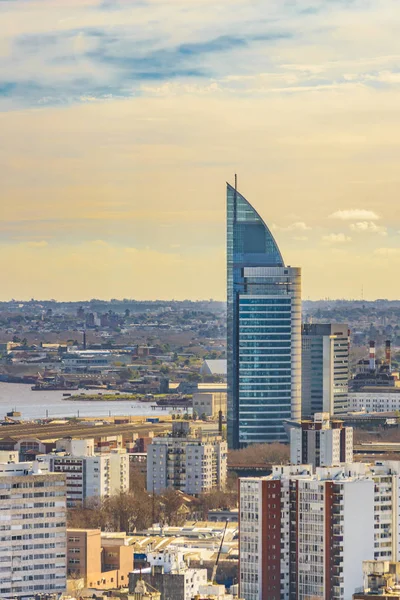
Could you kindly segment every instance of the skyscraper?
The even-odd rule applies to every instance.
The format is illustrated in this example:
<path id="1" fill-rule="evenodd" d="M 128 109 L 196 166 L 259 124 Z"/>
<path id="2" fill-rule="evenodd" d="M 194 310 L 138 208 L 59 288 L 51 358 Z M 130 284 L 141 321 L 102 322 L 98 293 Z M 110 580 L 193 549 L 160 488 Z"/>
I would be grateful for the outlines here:
<path id="1" fill-rule="evenodd" d="M 347 413 L 348 409 L 349 347 L 349 332 L 347 324 L 324 324 L 304 324 L 302 328 L 302 413 L 303 417 L 311 417 L 316 413 L 327 412 L 332 415 L 343 415 Z"/>
<path id="2" fill-rule="evenodd" d="M 228 343 L 227 347 L 228 369 L 228 443 L 231 448 L 244 447 L 249 444 L 288 440 L 282 423 L 286 419 L 298 419 L 301 415 L 301 272 L 299 268 L 286 267 L 279 249 L 270 231 L 260 216 L 244 197 L 231 185 L 227 184 L 227 257 Z"/>

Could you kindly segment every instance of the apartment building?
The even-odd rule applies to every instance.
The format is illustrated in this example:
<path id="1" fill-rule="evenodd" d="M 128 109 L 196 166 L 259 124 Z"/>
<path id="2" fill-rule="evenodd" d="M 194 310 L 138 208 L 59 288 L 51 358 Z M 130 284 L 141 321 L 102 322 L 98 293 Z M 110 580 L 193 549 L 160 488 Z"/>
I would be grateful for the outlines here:
<path id="1" fill-rule="evenodd" d="M 66 590 L 66 491 L 65 476 L 61 474 L 49 473 L 47 465 L 34 462 L 0 464 L 0 598 L 12 600 L 17 599 L 31 600 L 37 594 L 60 594 Z"/>
<path id="2" fill-rule="evenodd" d="M 101 529 L 67 529 L 67 562 L 68 576 L 72 577 L 75 581 L 81 579 L 84 587 L 99 589 L 126 587 L 128 583 L 129 573 L 133 568 L 134 546 L 131 538 L 123 533 L 112 533 L 102 534 Z"/>
<path id="3" fill-rule="evenodd" d="M 350 427 L 344 427 L 342 421 L 330 418 L 329 413 L 315 413 L 313 420 L 303 420 L 299 422 L 293 422 L 290 431 L 290 460 L 292 464 L 311 464 L 315 467 L 335 465 L 342 463 L 353 463 L 353 429 Z"/>
<path id="4" fill-rule="evenodd" d="M 362 562 L 370 559 L 397 560 L 399 552 L 399 539 L 398 504 L 400 463 L 388 461 L 369 465 L 361 463 L 312 469 L 311 465 L 274 466 L 272 476 L 261 478 L 245 478 L 240 480 L 240 594 L 248 600 L 308 600 L 313 597 L 334 600 L 347 600 L 363 584 Z"/>
<path id="5" fill-rule="evenodd" d="M 183 491 L 191 495 L 196 495 L 216 489 L 221 489 L 225 488 L 227 469 L 227 443 L 220 437 L 206 437 L 199 432 L 192 434 L 188 422 L 174 423 L 172 435 L 163 437 L 156 437 L 148 447 L 147 470 L 147 491 L 159 494 L 165 489 L 170 488 Z"/>
<path id="6" fill-rule="evenodd" d="M 108 453 L 94 454 L 94 439 L 65 439 L 64 444 L 64 450 L 38 456 L 38 460 L 47 463 L 51 472 L 65 473 L 67 486 L 67 507 L 80 506 L 84 501 L 90 498 L 99 498 L 105 496 L 110 496 L 119 492 L 123 492 L 129 490 L 129 455 L 123 449 L 115 449 Z"/>

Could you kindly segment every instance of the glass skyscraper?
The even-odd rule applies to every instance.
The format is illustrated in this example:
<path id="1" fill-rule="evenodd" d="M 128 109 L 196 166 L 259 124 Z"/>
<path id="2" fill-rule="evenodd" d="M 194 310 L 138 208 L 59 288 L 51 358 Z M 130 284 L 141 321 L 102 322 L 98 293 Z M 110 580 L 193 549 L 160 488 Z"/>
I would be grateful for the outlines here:
<path id="1" fill-rule="evenodd" d="M 288 441 L 283 425 L 286 419 L 299 419 L 301 415 L 301 272 L 299 268 L 286 267 L 279 249 L 270 231 L 260 216 L 243 196 L 232 186 L 227 183 L 227 281 L 228 339 L 227 351 L 228 365 L 228 443 L 230 448 L 244 447 L 249 444 Z"/>

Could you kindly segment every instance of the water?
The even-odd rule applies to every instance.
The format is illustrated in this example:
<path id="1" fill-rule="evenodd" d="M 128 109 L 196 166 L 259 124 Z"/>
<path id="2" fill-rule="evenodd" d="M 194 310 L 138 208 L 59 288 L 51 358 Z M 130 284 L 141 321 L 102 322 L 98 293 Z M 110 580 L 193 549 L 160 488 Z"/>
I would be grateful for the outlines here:
<path id="1" fill-rule="evenodd" d="M 32 391 L 30 385 L 22 384 L 16 384 L 0 382 L 0 418 L 4 417 L 8 411 L 15 409 L 21 413 L 21 419 L 57 418 L 78 416 L 83 417 L 95 416 L 102 417 L 119 415 L 153 416 L 163 414 L 167 414 L 173 410 L 151 409 L 152 404 L 132 401 L 114 401 L 110 402 L 82 401 L 72 401 L 68 398 L 63 399 L 63 391 Z M 94 393 L 97 391 L 88 392 L 84 390 L 70 392 L 75 395 L 81 392 Z M 106 393 L 114 393 L 108 389 Z"/>

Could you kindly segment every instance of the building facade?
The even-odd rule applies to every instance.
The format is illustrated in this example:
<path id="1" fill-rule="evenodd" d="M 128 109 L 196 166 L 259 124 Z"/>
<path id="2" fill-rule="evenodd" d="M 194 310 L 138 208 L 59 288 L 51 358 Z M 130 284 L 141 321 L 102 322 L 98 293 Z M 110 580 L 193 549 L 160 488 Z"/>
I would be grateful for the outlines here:
<path id="1" fill-rule="evenodd" d="M 338 467 L 318 468 L 314 474 L 310 465 L 274 467 L 271 477 L 240 479 L 240 494 L 240 595 L 249 600 L 308 600 L 313 597 L 334 600 L 347 600 L 363 583 L 362 562 L 366 560 L 396 560 L 399 552 L 399 514 L 398 499 L 400 462 L 386 462 L 373 465 L 358 463 Z"/>
<path id="2" fill-rule="evenodd" d="M 147 464 L 147 491 L 158 494 L 169 488 L 179 490 L 192 495 L 196 495 L 216 489 L 224 489 L 226 483 L 227 465 L 227 443 L 220 437 L 207 437 L 200 434 L 196 435 L 190 434 L 189 423 L 174 423 L 172 435 L 163 437 L 155 437 L 148 447 Z"/>
<path id="3" fill-rule="evenodd" d="M 154 589 L 158 590 L 161 595 L 161 600 L 192 600 L 198 595 L 200 586 L 207 584 L 207 569 L 195 569 L 184 566 L 178 570 L 166 572 L 163 566 L 153 566 L 150 573 L 143 573 L 132 572 L 129 576 L 129 589 L 131 594 L 136 586 L 139 579 L 143 580 Z"/>
<path id="4" fill-rule="evenodd" d="M 219 412 L 221 409 L 222 415 L 226 417 L 227 411 L 227 396 L 226 392 L 199 392 L 193 394 L 193 410 L 201 417 L 203 414 L 208 417 L 218 418 Z"/>
<path id="5" fill-rule="evenodd" d="M 353 428 L 343 426 L 343 422 L 338 420 L 331 420 L 329 413 L 314 413 L 314 420 L 304 420 L 290 428 L 290 460 L 291 464 L 311 464 L 314 468 L 324 466 L 338 465 L 342 463 L 353 463 Z"/>
<path id="6" fill-rule="evenodd" d="M 400 387 L 367 386 L 356 390 L 351 390 L 349 393 L 349 410 L 356 412 L 364 411 L 367 412 L 396 412 L 400 410 Z"/>
<path id="7" fill-rule="evenodd" d="M 349 330 L 347 324 L 303 324 L 302 330 L 302 418 L 310 418 L 316 413 L 327 412 L 333 415 L 339 415 L 346 414 L 348 410 L 349 351 Z"/>
<path id="8" fill-rule="evenodd" d="M 260 216 L 244 197 L 228 183 L 227 190 L 227 321 L 228 343 L 227 347 L 228 399 L 228 443 L 231 448 L 245 447 L 249 444 L 288 440 L 283 425 L 284 419 L 298 419 L 301 415 L 301 272 L 299 268 L 286 267 L 279 249 L 270 231 Z"/>
<path id="9" fill-rule="evenodd" d="M 84 440 L 63 440 L 67 445 L 66 450 L 37 456 L 38 460 L 48 464 L 50 472 L 64 473 L 66 477 L 67 493 L 67 507 L 73 507 L 80 506 L 86 499 L 106 497 L 129 490 L 129 455 L 125 450 L 119 449 L 113 450 L 109 453 L 94 454 L 94 440 Z"/>
<path id="10" fill-rule="evenodd" d="M 0 473 L 0 597 L 11 600 L 18 599 L 31 600 L 37 594 L 62 594 L 66 589 L 66 495 L 65 476 L 58 474 L 49 473 L 45 466 L 34 462 L 0 464 Z"/>
<path id="11" fill-rule="evenodd" d="M 134 546 L 124 534 L 119 533 L 111 534 L 102 534 L 101 529 L 67 529 L 67 562 L 68 576 L 77 580 L 82 579 L 83 587 L 102 589 L 124 587 L 128 587 L 129 573 L 133 568 Z"/>

